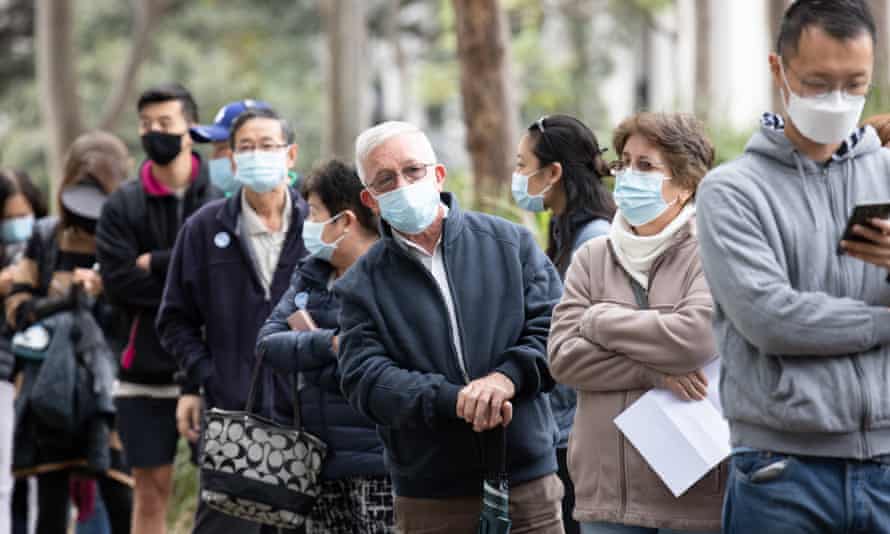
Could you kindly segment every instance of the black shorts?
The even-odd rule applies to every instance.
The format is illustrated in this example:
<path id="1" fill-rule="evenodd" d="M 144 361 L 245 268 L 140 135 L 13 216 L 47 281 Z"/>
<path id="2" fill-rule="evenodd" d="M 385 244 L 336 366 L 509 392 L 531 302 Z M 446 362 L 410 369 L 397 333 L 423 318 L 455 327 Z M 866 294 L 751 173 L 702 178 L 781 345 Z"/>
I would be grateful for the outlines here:
<path id="1" fill-rule="evenodd" d="M 117 428 L 122 441 L 129 466 L 137 468 L 149 468 L 173 464 L 175 458 L 179 436 L 176 424 L 176 414 L 177 398 L 156 398 L 141 396 L 137 397 L 120 397 L 115 399 L 117 414 Z"/>

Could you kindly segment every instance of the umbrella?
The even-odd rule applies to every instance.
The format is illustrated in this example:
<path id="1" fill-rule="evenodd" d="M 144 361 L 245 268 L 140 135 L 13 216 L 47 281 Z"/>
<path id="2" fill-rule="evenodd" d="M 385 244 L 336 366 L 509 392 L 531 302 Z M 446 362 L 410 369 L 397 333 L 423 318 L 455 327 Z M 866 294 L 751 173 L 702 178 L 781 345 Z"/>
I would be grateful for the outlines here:
<path id="1" fill-rule="evenodd" d="M 491 433 L 500 440 L 498 451 L 498 462 L 493 466 L 489 463 L 489 471 L 483 483 L 483 499 L 478 534 L 509 534 L 512 523 L 509 516 L 509 486 L 506 465 L 506 428 L 499 427 Z"/>

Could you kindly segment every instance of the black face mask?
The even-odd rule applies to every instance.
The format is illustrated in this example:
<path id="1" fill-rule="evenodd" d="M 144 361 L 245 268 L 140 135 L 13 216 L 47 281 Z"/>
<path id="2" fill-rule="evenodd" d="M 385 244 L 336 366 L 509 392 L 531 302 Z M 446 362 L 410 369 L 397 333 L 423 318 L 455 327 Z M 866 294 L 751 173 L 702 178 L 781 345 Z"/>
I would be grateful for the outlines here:
<path id="1" fill-rule="evenodd" d="M 161 132 L 151 131 L 141 136 L 141 144 L 148 158 L 159 165 L 167 165 L 179 155 L 182 149 L 182 135 L 170 134 Z"/>

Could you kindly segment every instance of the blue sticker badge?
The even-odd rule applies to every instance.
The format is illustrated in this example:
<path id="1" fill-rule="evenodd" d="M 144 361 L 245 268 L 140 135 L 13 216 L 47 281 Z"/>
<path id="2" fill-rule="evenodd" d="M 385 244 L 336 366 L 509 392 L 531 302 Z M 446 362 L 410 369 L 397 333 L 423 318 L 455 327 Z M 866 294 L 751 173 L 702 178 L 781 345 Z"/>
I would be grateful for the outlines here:
<path id="1" fill-rule="evenodd" d="M 294 302 L 295 306 L 299 309 L 305 309 L 307 305 L 309 296 L 307 292 L 298 292 L 294 297 Z"/>
<path id="2" fill-rule="evenodd" d="M 231 242 L 231 238 L 228 233 L 224 232 L 220 232 L 215 235 L 214 239 L 214 243 L 218 248 L 223 249 L 229 246 Z"/>

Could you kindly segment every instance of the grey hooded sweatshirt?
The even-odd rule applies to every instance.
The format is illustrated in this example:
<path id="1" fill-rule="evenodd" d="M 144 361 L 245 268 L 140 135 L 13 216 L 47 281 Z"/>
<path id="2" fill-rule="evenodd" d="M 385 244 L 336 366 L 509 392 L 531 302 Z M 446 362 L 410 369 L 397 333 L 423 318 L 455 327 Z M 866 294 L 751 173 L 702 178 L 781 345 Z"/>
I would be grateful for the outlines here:
<path id="1" fill-rule="evenodd" d="M 890 150 L 882 149 L 875 131 L 867 127 L 858 143 L 845 145 L 829 163 L 816 163 L 797 151 L 781 130 L 765 126 L 753 135 L 741 157 L 710 172 L 697 192 L 699 238 L 703 267 L 715 301 L 714 324 L 718 350 L 722 357 L 721 398 L 730 426 L 733 445 L 793 454 L 862 459 L 890 453 L 890 285 L 885 270 L 837 252 L 838 242 L 856 203 L 890 201 Z"/>

